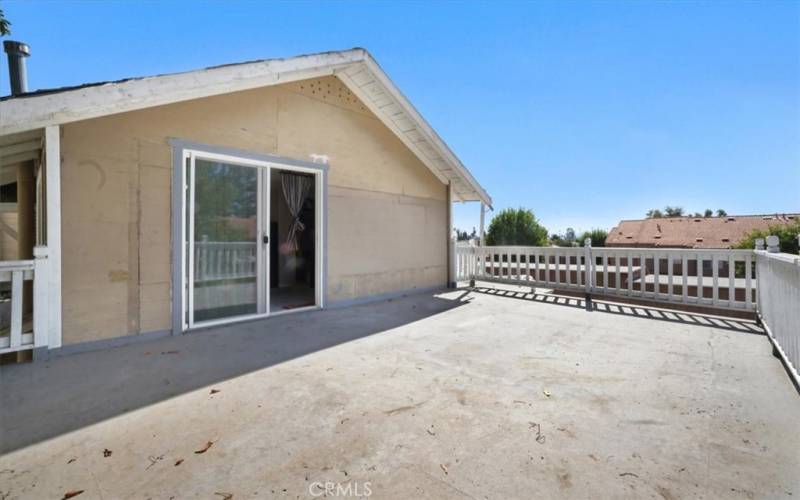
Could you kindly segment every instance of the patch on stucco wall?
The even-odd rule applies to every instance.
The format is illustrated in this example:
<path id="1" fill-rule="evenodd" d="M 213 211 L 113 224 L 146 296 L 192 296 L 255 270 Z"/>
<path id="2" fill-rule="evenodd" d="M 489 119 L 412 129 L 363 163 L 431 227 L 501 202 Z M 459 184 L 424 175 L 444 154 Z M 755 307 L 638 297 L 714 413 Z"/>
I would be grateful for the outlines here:
<path id="1" fill-rule="evenodd" d="M 124 270 L 111 270 L 108 274 L 110 282 L 124 282 L 128 281 L 129 277 L 128 271 Z"/>

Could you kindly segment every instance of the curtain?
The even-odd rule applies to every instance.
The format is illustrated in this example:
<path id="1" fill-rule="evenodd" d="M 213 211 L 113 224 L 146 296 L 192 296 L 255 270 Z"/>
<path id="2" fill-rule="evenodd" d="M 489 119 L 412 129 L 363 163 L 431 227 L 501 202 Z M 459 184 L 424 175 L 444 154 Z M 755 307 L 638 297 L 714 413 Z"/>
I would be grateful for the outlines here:
<path id="1" fill-rule="evenodd" d="M 305 226 L 300 220 L 300 212 L 312 186 L 313 182 L 313 178 L 308 176 L 289 173 L 281 172 L 281 181 L 284 197 L 288 208 L 292 217 L 292 221 L 289 228 L 286 239 L 286 246 L 292 251 L 298 251 L 298 239 L 299 233 L 305 230 Z"/>

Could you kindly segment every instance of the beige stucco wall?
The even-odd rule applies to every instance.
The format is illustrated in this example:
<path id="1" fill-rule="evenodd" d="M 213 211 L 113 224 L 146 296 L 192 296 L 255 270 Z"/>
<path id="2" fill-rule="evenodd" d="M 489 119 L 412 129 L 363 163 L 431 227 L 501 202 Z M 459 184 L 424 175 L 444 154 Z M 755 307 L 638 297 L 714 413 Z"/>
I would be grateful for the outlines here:
<path id="1" fill-rule="evenodd" d="M 328 247 L 328 299 L 331 303 L 370 295 L 445 284 L 447 269 L 447 216 L 446 187 L 387 129 L 334 79 L 330 78 L 254 90 L 73 123 L 62 127 L 63 343 L 67 344 L 171 328 L 171 197 L 172 153 L 168 140 L 174 138 L 306 160 L 313 154 L 329 156 Z"/>

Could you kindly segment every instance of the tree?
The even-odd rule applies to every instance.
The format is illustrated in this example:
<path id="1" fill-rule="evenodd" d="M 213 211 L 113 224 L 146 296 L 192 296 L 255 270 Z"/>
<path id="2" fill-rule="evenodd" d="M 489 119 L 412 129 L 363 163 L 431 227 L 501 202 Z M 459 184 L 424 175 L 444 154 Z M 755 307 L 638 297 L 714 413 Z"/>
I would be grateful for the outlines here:
<path id="1" fill-rule="evenodd" d="M 666 206 L 663 211 L 656 209 L 649 210 L 646 214 L 646 218 L 680 217 L 684 216 L 698 218 L 707 218 L 714 217 L 714 212 L 710 209 L 706 209 L 703 214 L 695 211 L 693 215 L 690 213 L 686 213 L 682 207 L 676 206 Z M 716 212 L 716 217 L 723 217 L 727 216 L 727 212 L 719 208 Z"/>
<path id="2" fill-rule="evenodd" d="M 234 221 L 238 220 L 243 221 L 249 220 L 251 225 L 256 223 L 257 205 L 256 173 L 255 169 L 234 167 L 220 163 L 197 160 L 195 172 L 195 190 L 196 194 L 195 213 L 195 241 L 202 241 L 205 237 L 208 241 L 225 242 L 246 241 L 250 240 L 246 227 Z"/>
<path id="3" fill-rule="evenodd" d="M 0 36 L 7 36 L 11 34 L 10 28 L 11 24 L 6 18 L 1 8 L 0 11 Z"/>
<path id="4" fill-rule="evenodd" d="M 587 231 L 583 233 L 580 237 L 578 241 L 581 246 L 585 244 L 584 242 L 587 238 L 591 239 L 591 243 L 592 247 L 604 247 L 608 232 L 602 229 L 592 229 L 591 231 Z"/>
<path id="5" fill-rule="evenodd" d="M 531 210 L 521 208 L 513 209 L 508 208 L 501 211 L 493 217 L 489 226 L 486 237 L 486 243 L 491 246 L 500 245 L 546 246 L 548 240 L 547 231 L 537 220 Z"/>
<path id="6" fill-rule="evenodd" d="M 475 231 L 473 228 L 473 231 L 471 235 L 466 231 L 459 230 L 458 228 L 455 229 L 456 233 L 456 237 L 458 241 L 467 241 L 475 237 Z"/>
<path id="7" fill-rule="evenodd" d="M 770 235 L 778 236 L 780 251 L 786 253 L 797 255 L 800 250 L 800 244 L 798 241 L 798 235 L 800 235 L 800 220 L 791 224 L 780 224 L 772 225 L 766 230 L 756 230 L 750 233 L 741 241 L 734 248 L 749 249 L 755 248 L 755 240 L 759 238 L 765 238 Z"/>
<path id="8" fill-rule="evenodd" d="M 684 209 L 678 206 L 672 207 L 674 206 L 665 206 L 664 212 L 666 217 L 680 217 L 684 216 Z"/>
<path id="9" fill-rule="evenodd" d="M 576 241 L 576 236 L 574 228 L 568 227 L 565 232 L 564 239 L 570 246 Z"/>

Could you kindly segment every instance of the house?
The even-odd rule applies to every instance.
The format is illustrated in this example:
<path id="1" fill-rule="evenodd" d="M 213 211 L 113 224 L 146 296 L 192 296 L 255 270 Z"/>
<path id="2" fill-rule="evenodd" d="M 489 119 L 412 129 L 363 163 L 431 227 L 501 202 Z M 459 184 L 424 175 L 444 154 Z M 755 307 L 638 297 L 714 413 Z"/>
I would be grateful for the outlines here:
<path id="1" fill-rule="evenodd" d="M 681 248 L 706 249 L 729 249 L 735 246 L 755 230 L 766 230 L 772 226 L 800 221 L 800 214 L 775 214 L 771 215 L 751 215 L 701 218 L 697 217 L 681 217 L 655 218 L 636 220 L 623 220 L 609 232 L 605 245 L 611 247 Z"/>
<path id="2" fill-rule="evenodd" d="M 334 307 L 443 286 L 453 281 L 452 203 L 473 201 L 491 207 L 491 197 L 364 49 L 356 49 L 220 66 L 188 72 L 28 92 L 22 87 L 0 101 L 0 164 L 10 183 L 28 187 L 15 198 L 20 215 L 17 231 L 29 242 L 14 262 L 5 262 L 1 279 L 10 293 L 12 315 L 0 353 L 35 347 L 73 351 L 182 332 L 201 327 L 310 309 Z M 26 57 L 27 46 L 7 41 L 6 51 Z"/>

